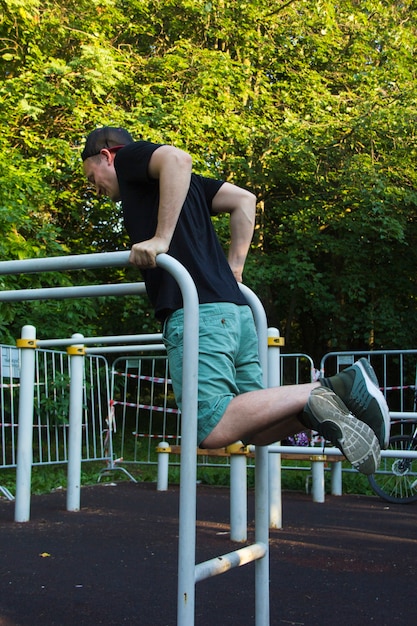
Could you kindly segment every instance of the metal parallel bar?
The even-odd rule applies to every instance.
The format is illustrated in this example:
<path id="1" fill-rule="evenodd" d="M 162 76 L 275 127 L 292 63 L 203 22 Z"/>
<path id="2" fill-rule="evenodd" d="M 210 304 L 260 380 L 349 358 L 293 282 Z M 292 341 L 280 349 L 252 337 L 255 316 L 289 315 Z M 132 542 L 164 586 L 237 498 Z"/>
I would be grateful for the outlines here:
<path id="1" fill-rule="evenodd" d="M 129 251 L 115 251 L 117 252 L 98 253 L 79 255 L 72 255 L 57 257 L 49 257 L 45 258 L 7 261 L 0 262 L 0 274 L 5 275 L 14 275 L 22 273 L 34 273 L 54 271 L 62 271 L 92 269 L 108 267 L 126 267 L 129 263 Z"/>
<path id="2" fill-rule="evenodd" d="M 166 348 L 164 344 L 142 344 L 144 345 L 125 346 L 121 345 L 117 346 L 102 347 L 104 346 L 88 348 L 85 349 L 86 354 L 98 354 L 115 353 L 117 354 L 121 352 L 125 353 L 145 352 L 166 351 Z"/>
<path id="3" fill-rule="evenodd" d="M 267 548 L 265 544 L 256 543 L 240 549 L 198 564 L 195 569 L 195 575 L 196 583 L 206 579 L 226 572 L 233 568 L 241 566 L 253 561 L 264 557 L 267 553 Z"/>
<path id="4" fill-rule="evenodd" d="M 65 287 L 12 290 L 0 292 L 0 301 L 22 301 L 52 299 L 71 299 L 89 297 L 98 297 L 114 295 L 122 296 L 129 295 L 140 295 L 146 292 L 143 283 L 140 282 L 136 283 L 122 283 L 95 285 Z"/>
<path id="5" fill-rule="evenodd" d="M 82 344 L 86 346 L 99 344 L 103 343 L 107 345 L 114 344 L 119 344 L 132 343 L 136 343 L 139 341 L 144 341 L 148 342 L 155 341 L 162 341 L 162 333 L 156 333 L 154 334 L 127 335 L 113 336 L 91 337 L 85 337 Z M 59 339 L 37 340 L 36 345 L 41 348 L 50 347 L 70 346 L 74 343 L 70 337 L 66 339 Z"/>
<path id="6" fill-rule="evenodd" d="M 139 341 L 144 341 L 148 342 L 153 341 L 162 341 L 162 333 L 150 333 L 148 334 L 122 335 L 85 338 L 84 343 L 86 345 L 91 345 L 97 343 L 105 343 L 106 345 L 110 344 L 119 343 L 136 343 Z"/>
<path id="7" fill-rule="evenodd" d="M 338 448 L 313 446 L 291 446 L 271 445 L 267 447 L 268 453 L 281 453 L 305 455 L 318 456 L 324 456 L 328 455 L 333 456 L 344 456 Z M 405 458 L 417 458 L 417 451 L 405 450 L 381 450 L 381 457 L 398 458 L 398 457 Z M 249 450 L 251 451 L 255 450 L 255 446 L 249 446 Z"/>
<path id="8" fill-rule="evenodd" d="M 195 444 L 197 437 L 198 342 L 198 298 L 195 285 L 185 268 L 173 258 L 161 253 L 157 259 L 158 266 L 170 272 L 176 280 L 182 293 L 184 305 L 184 337 L 183 394 L 181 436 L 183 453 L 181 459 L 179 528 L 178 587 L 177 622 L 180 626 L 193 626 L 195 613 L 196 539 L 196 471 Z M 268 449 L 256 447 L 256 543 L 244 550 L 244 558 L 250 560 L 256 559 L 256 565 L 263 564 L 256 569 L 256 626 L 267 626 L 269 622 L 269 572 L 268 547 Z M 13 274 L 123 266 L 128 264 L 128 251 L 75 256 L 0 262 L 0 274 Z M 114 293 L 115 285 L 80 288 L 61 288 L 45 290 L 23 290 L 19 292 L 3 292 L 3 301 L 59 297 L 65 298 Z M 264 371 L 265 384 L 267 384 L 267 329 L 265 312 L 258 298 L 247 287 L 241 287 L 253 312 L 258 333 L 260 361 Z M 115 286 L 122 293 L 139 292 L 138 284 Z M 238 557 L 227 556 L 231 565 Z M 218 562 L 226 557 L 219 557 L 214 561 Z"/>

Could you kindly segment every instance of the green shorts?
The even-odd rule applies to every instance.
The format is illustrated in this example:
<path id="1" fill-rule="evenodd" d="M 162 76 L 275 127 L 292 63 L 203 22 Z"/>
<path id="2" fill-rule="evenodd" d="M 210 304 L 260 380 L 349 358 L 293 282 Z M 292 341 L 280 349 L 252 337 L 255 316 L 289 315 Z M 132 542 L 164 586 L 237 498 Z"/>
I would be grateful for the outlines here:
<path id="1" fill-rule="evenodd" d="M 226 303 L 211 303 L 199 305 L 198 421 L 198 445 L 208 436 L 221 419 L 230 401 L 238 394 L 264 388 L 262 372 L 258 355 L 258 340 L 252 313 L 250 307 Z M 174 394 L 179 408 L 181 409 L 182 399 L 183 331 L 183 309 L 178 309 L 166 320 L 163 331 L 164 341 L 167 351 Z"/>

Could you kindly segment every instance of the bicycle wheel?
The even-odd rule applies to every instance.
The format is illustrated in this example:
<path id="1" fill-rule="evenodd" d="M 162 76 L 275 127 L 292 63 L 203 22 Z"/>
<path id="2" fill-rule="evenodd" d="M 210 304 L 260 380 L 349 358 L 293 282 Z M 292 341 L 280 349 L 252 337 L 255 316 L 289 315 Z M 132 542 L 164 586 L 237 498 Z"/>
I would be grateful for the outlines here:
<path id="1" fill-rule="evenodd" d="M 369 483 L 375 493 L 388 502 L 393 503 L 405 504 L 417 501 L 417 458 L 402 458 L 400 454 L 397 458 L 391 457 L 383 457 L 378 472 L 372 475 L 368 476 Z M 390 438 L 388 449 L 397 451 L 415 449 L 412 445 L 412 437 L 405 435 L 397 435 Z"/>

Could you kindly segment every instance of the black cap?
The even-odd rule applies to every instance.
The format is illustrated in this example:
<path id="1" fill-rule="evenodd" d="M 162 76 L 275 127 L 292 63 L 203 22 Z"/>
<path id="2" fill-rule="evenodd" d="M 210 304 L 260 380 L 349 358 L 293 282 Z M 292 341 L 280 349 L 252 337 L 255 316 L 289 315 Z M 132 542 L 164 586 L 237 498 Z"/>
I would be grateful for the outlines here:
<path id="1" fill-rule="evenodd" d="M 134 141 L 129 132 L 122 128 L 106 126 L 93 130 L 88 136 L 83 150 L 81 156 L 83 161 L 92 156 L 98 155 L 103 148 L 112 149 L 122 147 Z"/>

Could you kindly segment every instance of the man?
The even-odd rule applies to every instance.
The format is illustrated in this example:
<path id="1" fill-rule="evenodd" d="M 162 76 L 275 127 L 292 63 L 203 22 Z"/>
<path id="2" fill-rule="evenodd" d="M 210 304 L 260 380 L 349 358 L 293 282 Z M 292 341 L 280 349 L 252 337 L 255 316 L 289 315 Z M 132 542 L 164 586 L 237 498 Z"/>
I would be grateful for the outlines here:
<path id="1" fill-rule="evenodd" d="M 254 230 L 256 199 L 250 192 L 229 183 L 201 177 L 193 173 L 191 156 L 178 148 L 143 141 L 135 142 L 129 133 L 122 128 L 104 127 L 95 130 L 88 136 L 82 155 L 85 176 L 99 194 L 122 203 L 124 222 L 132 244 L 130 262 L 140 268 L 157 318 L 162 322 L 176 402 L 181 407 L 183 309 L 181 294 L 175 280 L 155 263 L 158 253 L 169 253 L 188 270 L 196 285 L 200 304 L 198 422 L 198 445 L 204 448 L 219 448 L 238 441 L 260 445 L 268 445 L 308 428 L 315 430 L 339 448 L 356 469 L 365 474 L 375 473 L 380 459 L 380 447 L 386 447 L 389 439 L 389 411 L 372 368 L 366 359 L 362 359 L 340 374 L 314 383 L 264 389 L 258 357 L 256 332 L 251 311 L 238 287 Z M 222 250 L 211 222 L 211 214 L 229 212 L 231 237 L 227 260 Z"/>

